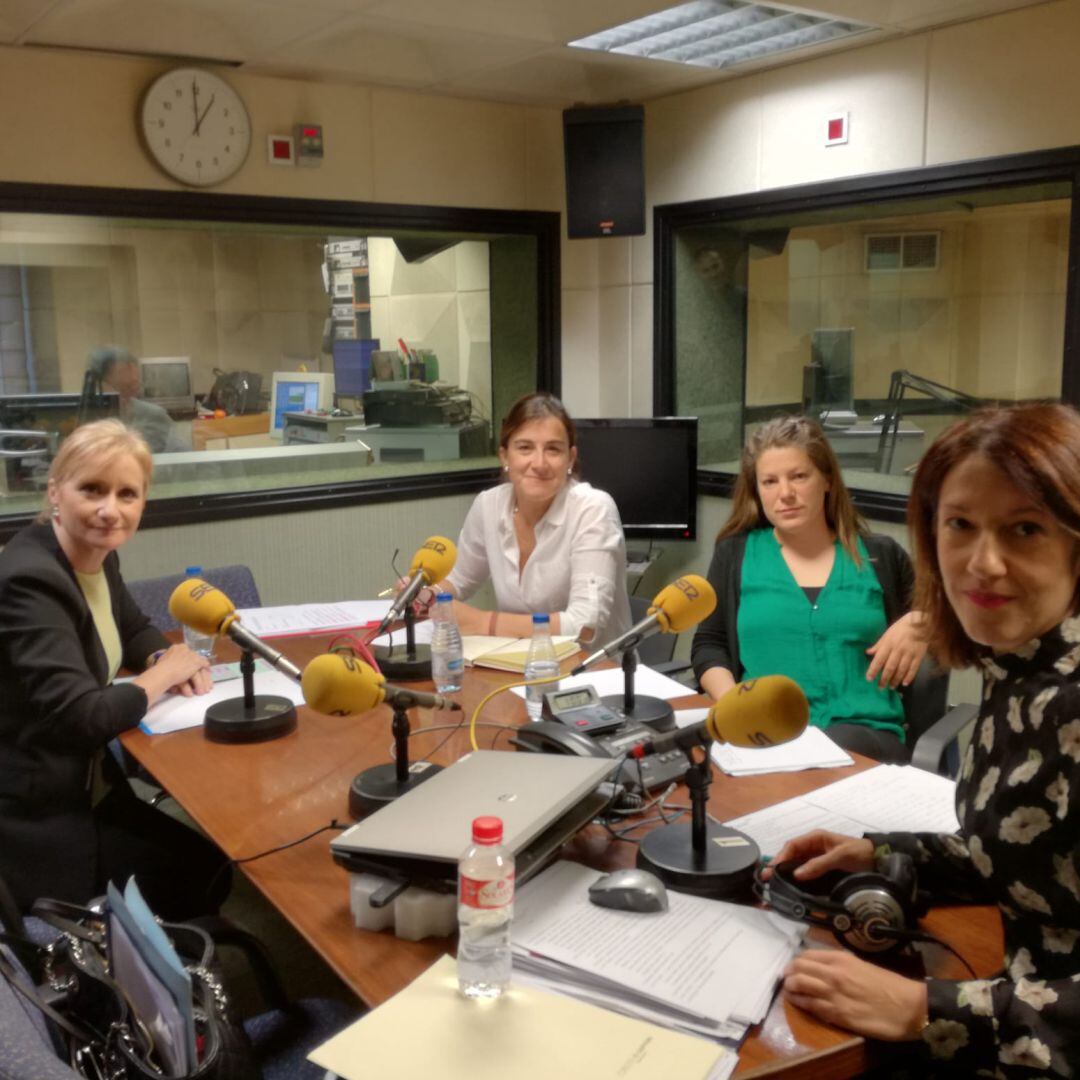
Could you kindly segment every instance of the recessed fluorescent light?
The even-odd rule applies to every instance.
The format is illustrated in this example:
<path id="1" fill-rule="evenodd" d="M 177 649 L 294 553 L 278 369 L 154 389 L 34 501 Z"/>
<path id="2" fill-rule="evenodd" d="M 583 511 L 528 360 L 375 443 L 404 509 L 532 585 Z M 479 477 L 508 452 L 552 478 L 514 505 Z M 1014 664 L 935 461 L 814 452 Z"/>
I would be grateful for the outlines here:
<path id="1" fill-rule="evenodd" d="M 573 47 L 718 69 L 867 32 L 876 28 L 867 24 L 736 0 L 694 0 L 569 43 Z"/>

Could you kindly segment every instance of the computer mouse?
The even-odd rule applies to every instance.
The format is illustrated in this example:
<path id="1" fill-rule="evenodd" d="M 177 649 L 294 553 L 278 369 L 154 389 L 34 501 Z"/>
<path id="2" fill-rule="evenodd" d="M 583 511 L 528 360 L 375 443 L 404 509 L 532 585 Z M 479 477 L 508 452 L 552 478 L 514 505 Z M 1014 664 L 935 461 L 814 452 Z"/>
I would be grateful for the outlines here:
<path id="1" fill-rule="evenodd" d="M 599 906 L 617 910 L 639 912 L 659 912 L 668 910 L 667 890 L 662 881 L 649 871 L 635 868 L 628 868 L 615 871 L 600 878 L 589 887 L 590 900 Z"/>

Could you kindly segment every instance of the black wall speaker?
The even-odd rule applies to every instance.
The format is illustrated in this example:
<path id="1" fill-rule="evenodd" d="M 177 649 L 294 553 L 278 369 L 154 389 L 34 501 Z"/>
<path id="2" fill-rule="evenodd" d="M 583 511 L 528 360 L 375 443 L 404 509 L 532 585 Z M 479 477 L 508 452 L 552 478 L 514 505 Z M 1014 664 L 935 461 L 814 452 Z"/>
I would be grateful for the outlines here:
<path id="1" fill-rule="evenodd" d="M 642 106 L 572 108 L 563 112 L 568 238 L 639 235 L 645 234 L 645 207 L 643 139 L 644 111 Z"/>

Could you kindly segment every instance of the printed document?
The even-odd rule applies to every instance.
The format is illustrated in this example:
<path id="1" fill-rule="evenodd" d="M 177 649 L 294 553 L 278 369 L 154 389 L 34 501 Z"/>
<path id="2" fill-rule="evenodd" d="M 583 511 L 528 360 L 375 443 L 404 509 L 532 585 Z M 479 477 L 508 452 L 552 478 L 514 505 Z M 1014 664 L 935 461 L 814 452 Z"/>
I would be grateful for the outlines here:
<path id="1" fill-rule="evenodd" d="M 691 695 L 696 692 L 689 687 L 644 665 L 639 665 L 635 672 L 635 694 L 657 697 L 666 700 Z M 600 697 L 611 694 L 623 694 L 625 686 L 625 678 L 621 667 L 587 671 L 575 676 L 564 676 L 556 686 L 559 690 L 592 685 Z M 523 686 L 510 690 L 519 697 L 524 699 L 526 691 Z M 556 689 L 555 683 L 549 689 Z"/>
<path id="2" fill-rule="evenodd" d="M 766 855 L 774 856 L 787 840 L 816 828 L 857 837 L 867 832 L 956 832 L 959 827 L 955 809 L 955 784 L 952 780 L 909 765 L 878 765 L 825 786 L 753 813 L 730 820 L 726 824 L 751 836 Z"/>
<path id="3" fill-rule="evenodd" d="M 749 1025 L 764 1017 L 779 975 L 796 950 L 805 927 L 746 906 L 668 891 L 669 910 L 650 914 L 617 911 L 596 906 L 588 899 L 588 887 L 602 872 L 561 860 L 524 886 L 515 899 L 515 917 L 511 931 L 516 965 L 584 985 L 617 987 L 621 996 L 648 1004 L 670 1016 L 720 1031 L 730 1022 Z"/>
<path id="4" fill-rule="evenodd" d="M 237 612 L 244 627 L 257 636 L 267 638 L 294 635 L 323 633 L 356 629 L 378 624 L 389 609 L 391 600 L 364 600 L 241 609 Z"/>

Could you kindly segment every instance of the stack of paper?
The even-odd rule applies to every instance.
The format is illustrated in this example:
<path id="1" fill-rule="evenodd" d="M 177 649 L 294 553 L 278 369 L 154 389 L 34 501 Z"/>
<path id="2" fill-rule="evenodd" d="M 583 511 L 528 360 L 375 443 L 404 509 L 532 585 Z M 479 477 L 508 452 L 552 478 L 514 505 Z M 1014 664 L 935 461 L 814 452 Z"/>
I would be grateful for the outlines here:
<path id="1" fill-rule="evenodd" d="M 879 765 L 760 811 L 730 820 L 727 824 L 752 837 L 765 855 L 774 856 L 786 841 L 814 829 L 822 829 L 856 837 L 868 832 L 956 832 L 959 827 L 955 809 L 955 782 L 949 779 L 911 766 Z"/>
<path id="2" fill-rule="evenodd" d="M 344 1080 L 368 1080 L 372 1077 L 410 1077 L 440 1080 L 550 1080 L 555 1077 L 613 1080 L 726 1080 L 735 1067 L 737 1055 L 722 1047 L 520 985 L 517 978 L 500 998 L 489 1001 L 467 1000 L 458 991 L 455 960 L 445 956 L 401 992 L 311 1053 L 309 1059 Z"/>
<path id="3" fill-rule="evenodd" d="M 198 1061 L 190 975 L 184 967 L 171 943 L 147 906 L 133 879 L 128 880 L 123 897 L 113 883 L 108 884 L 109 936 L 113 975 L 138 1018 L 152 1036 L 156 1058 L 161 1062 L 166 1077 L 186 1076 L 195 1070 Z"/>
<path id="4" fill-rule="evenodd" d="M 391 601 L 387 600 L 370 601 L 345 601 L 334 603 L 314 603 L 238 610 L 241 622 L 253 634 L 265 638 L 349 630 L 378 624 L 389 609 Z"/>
<path id="5" fill-rule="evenodd" d="M 464 660 L 467 665 L 485 667 L 510 672 L 524 672 L 531 642 L 530 638 L 467 635 L 462 638 Z M 578 641 L 571 636 L 552 635 L 552 642 L 559 661 L 579 651 Z"/>
<path id="6" fill-rule="evenodd" d="M 602 872 L 561 860 L 523 887 L 516 898 L 512 932 L 515 978 L 652 1022 L 714 1039 L 737 1040 L 766 1014 L 781 973 L 800 944 L 806 928 L 772 913 L 745 906 L 669 891 L 669 910 L 650 914 L 616 911 L 596 906 L 588 899 L 588 887 Z"/>

